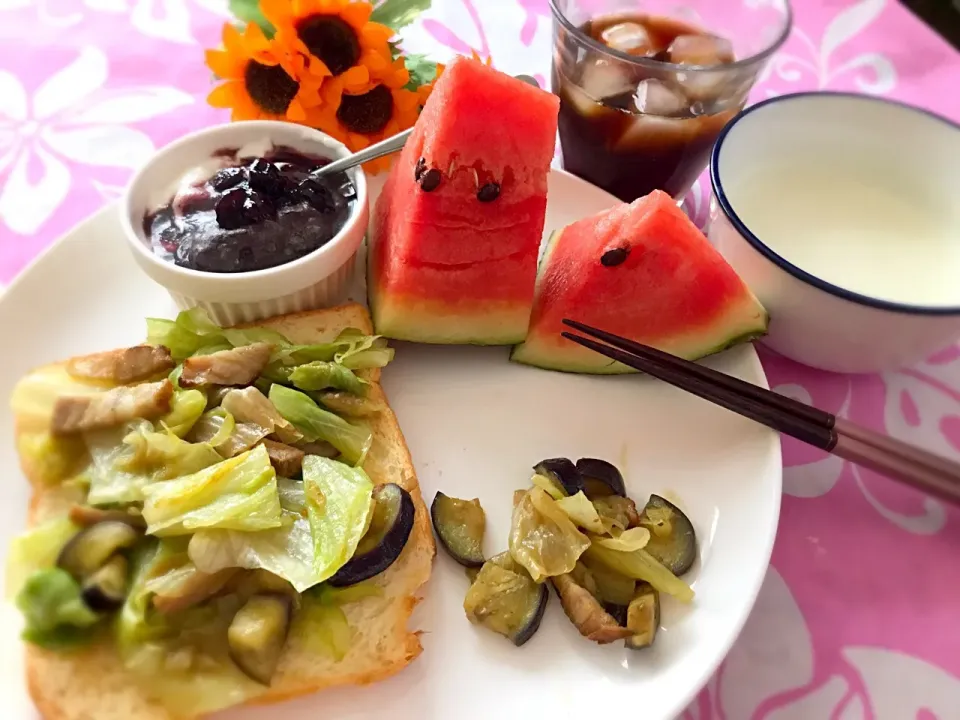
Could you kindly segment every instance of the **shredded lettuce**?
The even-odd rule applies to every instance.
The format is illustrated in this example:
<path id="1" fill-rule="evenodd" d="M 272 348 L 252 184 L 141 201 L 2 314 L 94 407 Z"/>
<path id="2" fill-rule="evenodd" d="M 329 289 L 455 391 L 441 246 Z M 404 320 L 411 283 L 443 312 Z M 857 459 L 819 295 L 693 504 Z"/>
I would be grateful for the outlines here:
<path id="1" fill-rule="evenodd" d="M 533 485 L 542 489 L 555 500 L 559 501 L 567 497 L 566 491 L 556 482 L 547 476 L 536 473 L 530 478 Z"/>
<path id="2" fill-rule="evenodd" d="M 155 699 L 177 717 L 204 714 L 239 704 L 262 693 L 264 688 L 245 677 L 229 659 L 221 656 L 223 649 L 217 638 L 226 635 L 225 623 L 232 616 L 227 610 L 209 606 L 193 608 L 168 616 L 150 608 L 151 588 L 174 574 L 187 562 L 184 538 L 169 538 L 147 547 L 134 555 L 131 588 L 115 623 L 115 635 L 123 662 L 146 694 Z M 202 664 L 194 663 L 195 647 L 211 650 L 213 655 L 204 655 Z"/>
<path id="3" fill-rule="evenodd" d="M 202 443 L 215 447 L 226 441 L 232 434 L 236 424 L 233 415 L 222 407 L 218 407 L 204 413 L 195 424 L 189 438 L 193 442 Z"/>
<path id="4" fill-rule="evenodd" d="M 372 433 L 368 428 L 352 424 L 334 414 L 319 407 L 316 402 L 304 393 L 274 383 L 270 389 L 269 398 L 281 415 L 295 426 L 303 435 L 306 442 L 321 440 L 328 442 L 339 450 L 345 461 L 355 465 L 361 465 L 372 443 Z"/>
<path id="5" fill-rule="evenodd" d="M 17 440 L 18 453 L 31 469 L 31 478 L 35 478 L 44 484 L 53 485 L 71 477 L 82 468 L 88 457 L 84 440 L 79 437 L 55 437 L 46 432 L 25 432 L 18 435 Z"/>
<path id="6" fill-rule="evenodd" d="M 605 533 L 605 528 L 595 507 L 581 490 L 574 495 L 568 497 L 554 498 L 558 507 L 577 525 L 596 534 L 601 534 Z"/>
<path id="7" fill-rule="evenodd" d="M 586 557 L 599 563 L 627 577 L 647 582 L 658 590 L 673 596 L 682 602 L 691 602 L 694 597 L 694 591 L 684 581 L 673 574 L 646 551 L 642 549 L 626 552 L 615 550 L 593 543 L 586 551 Z"/>
<path id="8" fill-rule="evenodd" d="M 289 346 L 289 342 L 281 333 L 264 328 L 234 329 L 223 329 L 211 320 L 201 308 L 197 307 L 180 312 L 175 320 L 152 318 L 147 319 L 147 343 L 166 346 L 175 360 L 179 362 L 195 354 L 208 354 L 213 350 L 226 349 L 258 342 L 267 342 L 279 346 Z"/>
<path id="9" fill-rule="evenodd" d="M 303 480 L 308 516 L 314 543 L 314 569 L 321 581 L 331 577 L 353 556 L 360 540 L 368 527 L 372 509 L 373 483 L 362 469 L 351 467 L 338 461 L 316 456 L 307 456 L 303 462 Z"/>
<path id="10" fill-rule="evenodd" d="M 160 536 L 188 534 L 202 528 L 213 528 L 250 531 L 264 530 L 281 526 L 281 513 L 275 473 L 264 446 L 259 447 L 185 477 L 154 483 L 141 489 L 144 496 L 143 518 L 148 522 L 147 533 Z"/>
<path id="11" fill-rule="evenodd" d="M 90 505 L 124 505 L 142 502 L 143 497 L 142 488 L 154 480 L 153 473 L 135 472 L 123 469 L 123 465 L 135 453 L 132 447 L 123 443 L 123 438 L 143 426 L 148 431 L 152 430 L 152 425 L 145 420 L 120 428 L 85 434 L 85 439 L 92 463 L 86 474 L 90 485 L 87 501 Z"/>
<path id="12" fill-rule="evenodd" d="M 89 638 L 89 629 L 99 621 L 100 616 L 89 608 L 82 599 L 80 586 L 68 572 L 58 568 L 49 568 L 32 573 L 16 596 L 16 604 L 27 624 L 22 637 L 27 641 L 46 648 L 59 648 L 80 643 Z"/>
<path id="13" fill-rule="evenodd" d="M 213 573 L 231 567 L 266 570 L 288 581 L 300 593 L 324 580 L 318 573 L 314 562 L 315 544 L 306 511 L 306 499 L 302 483 L 284 478 L 277 478 L 278 490 L 283 514 L 281 528 L 256 532 L 242 532 L 226 530 L 200 530 L 191 537 L 189 545 L 189 556 L 198 569 L 206 573 Z"/>
<path id="14" fill-rule="evenodd" d="M 335 354 L 334 361 L 347 368 L 354 369 L 381 368 L 393 360 L 394 352 L 392 348 L 387 347 L 386 340 L 379 336 L 368 336 L 363 334 L 355 328 L 347 328 L 341 332 L 335 342 L 345 346 Z"/>
<path id="15" fill-rule="evenodd" d="M 328 389 L 343 390 L 359 396 L 365 396 L 369 387 L 369 383 L 355 375 L 353 371 L 335 362 L 316 361 L 298 366 L 290 373 L 289 380 L 294 386 L 305 391 L 316 391 Z"/>
<path id="16" fill-rule="evenodd" d="M 630 552 L 644 548 L 650 540 L 650 532 L 646 528 L 636 527 L 624 531 L 613 537 L 601 537 L 593 538 L 593 543 L 609 549 L 624 552 Z"/>
<path id="17" fill-rule="evenodd" d="M 303 606 L 294 621 L 293 634 L 306 640 L 307 645 L 312 651 L 339 661 L 343 659 L 351 647 L 355 631 L 351 626 L 343 609 L 345 605 L 370 597 L 378 597 L 383 595 L 383 589 L 369 582 L 365 582 L 345 588 L 331 588 L 326 585 L 320 585 L 303 597 Z"/>
<path id="18" fill-rule="evenodd" d="M 255 386 L 246 388 L 229 390 L 223 397 L 220 405 L 226 411 L 232 414 L 236 420 L 242 423 L 252 423 L 267 429 L 276 435 L 281 442 L 292 444 L 303 441 L 303 435 L 288 421 L 280 414 L 266 396 Z"/>
<path id="19" fill-rule="evenodd" d="M 509 542 L 509 551 L 512 558 L 526 569 L 535 582 L 542 582 L 545 578 L 572 572 L 579 558 L 590 545 L 590 541 L 577 527 L 550 496 L 539 487 L 534 487 L 523 495 L 513 512 Z"/>
<path id="20" fill-rule="evenodd" d="M 80 528 L 65 517 L 50 520 L 32 528 L 14 538 L 11 542 L 8 551 L 5 578 L 5 596 L 12 600 L 24 585 L 28 577 L 36 571 L 53 567 L 60 551 Z"/>
<path id="21" fill-rule="evenodd" d="M 222 459 L 214 449 L 204 444 L 189 443 L 173 434 L 151 431 L 149 423 L 143 423 L 123 438 L 123 444 L 130 448 L 132 452 L 117 460 L 114 467 L 122 471 L 150 473 L 154 480 L 165 480 L 192 474 L 200 470 L 215 464 Z"/>
<path id="22" fill-rule="evenodd" d="M 206 396 L 202 391 L 195 389 L 180 390 L 174 393 L 171 403 L 171 410 L 157 421 L 158 426 L 164 428 L 169 432 L 181 438 L 187 435 L 206 409 L 207 400 Z"/>

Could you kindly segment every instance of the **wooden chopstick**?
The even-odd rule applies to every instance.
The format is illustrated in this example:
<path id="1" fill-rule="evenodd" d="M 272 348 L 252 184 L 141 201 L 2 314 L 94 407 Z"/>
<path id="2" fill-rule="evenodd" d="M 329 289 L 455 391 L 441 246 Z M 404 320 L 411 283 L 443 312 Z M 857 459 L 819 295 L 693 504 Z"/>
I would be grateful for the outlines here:
<path id="1" fill-rule="evenodd" d="M 575 321 L 563 320 L 569 326 L 607 341 L 609 345 L 568 332 L 561 333 L 565 338 L 638 370 L 644 372 L 787 435 L 910 485 L 924 492 L 960 504 L 960 464 L 917 447 L 874 432 L 824 411 L 713 370 Z"/>
<path id="2" fill-rule="evenodd" d="M 836 429 L 836 437 L 845 435 L 855 438 L 866 444 L 884 448 L 889 452 L 900 455 L 906 460 L 917 463 L 930 463 L 936 469 L 948 472 L 951 461 L 899 440 L 889 437 L 842 419 L 822 410 L 709 368 L 682 359 L 660 350 L 572 320 L 563 320 L 564 324 L 600 339 L 637 357 L 669 366 L 682 369 L 683 374 L 698 378 L 709 384 L 727 389 L 757 402 L 770 405 L 824 427 Z M 821 447 L 829 451 L 832 447 Z"/>

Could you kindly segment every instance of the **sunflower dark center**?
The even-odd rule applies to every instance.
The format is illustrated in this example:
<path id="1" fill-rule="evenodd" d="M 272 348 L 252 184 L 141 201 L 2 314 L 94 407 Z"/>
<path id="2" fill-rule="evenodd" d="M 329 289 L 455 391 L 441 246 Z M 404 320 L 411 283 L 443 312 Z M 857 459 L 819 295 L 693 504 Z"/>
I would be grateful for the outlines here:
<path id="1" fill-rule="evenodd" d="M 299 22 L 296 29 L 299 38 L 313 55 L 322 60 L 334 76 L 340 75 L 359 61 L 361 52 L 359 40 L 353 28 L 338 16 L 326 15 L 313 15 Z"/>
<path id="2" fill-rule="evenodd" d="M 338 120 L 351 131 L 363 134 L 372 134 L 382 131 L 390 120 L 393 109 L 393 99 L 390 90 L 382 85 L 378 85 L 371 90 L 361 95 L 343 95 L 337 113 Z"/>
<path id="3" fill-rule="evenodd" d="M 245 73 L 245 86 L 253 102 L 261 109 L 271 114 L 282 115 L 286 112 L 291 102 L 299 90 L 299 84 L 294 80 L 279 66 L 267 66 L 255 61 L 249 61 Z"/>

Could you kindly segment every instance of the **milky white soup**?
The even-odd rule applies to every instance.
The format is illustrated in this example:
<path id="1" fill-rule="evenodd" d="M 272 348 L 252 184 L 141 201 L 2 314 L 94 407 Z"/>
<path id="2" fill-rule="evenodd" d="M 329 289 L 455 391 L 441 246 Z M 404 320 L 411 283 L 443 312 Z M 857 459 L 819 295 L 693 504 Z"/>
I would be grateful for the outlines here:
<path id="1" fill-rule="evenodd" d="M 874 298 L 911 305 L 950 307 L 960 306 L 960 135 L 959 129 L 922 115 L 923 132 L 898 126 L 911 118 L 910 112 L 893 105 L 847 104 L 836 110 L 811 98 L 800 110 L 782 102 L 763 109 L 766 122 L 758 123 L 749 114 L 724 145 L 720 162 L 723 190 L 732 208 L 744 225 L 764 244 L 793 265 L 831 284 Z"/>

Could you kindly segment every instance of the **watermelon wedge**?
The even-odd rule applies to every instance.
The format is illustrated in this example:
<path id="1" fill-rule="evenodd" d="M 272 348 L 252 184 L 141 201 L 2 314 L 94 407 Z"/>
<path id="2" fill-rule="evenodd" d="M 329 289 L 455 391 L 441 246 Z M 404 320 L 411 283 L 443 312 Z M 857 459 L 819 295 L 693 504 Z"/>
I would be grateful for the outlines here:
<path id="1" fill-rule="evenodd" d="M 768 321 L 767 312 L 735 272 L 667 193 L 656 191 L 629 204 L 622 204 L 569 225 L 551 236 L 539 267 L 533 311 L 526 340 L 512 349 L 512 361 L 559 371 L 606 374 L 636 371 L 561 337 L 563 318 L 570 318 L 689 359 L 696 359 L 765 334 Z"/>
<path id="2" fill-rule="evenodd" d="M 471 59 L 458 57 L 445 68 L 424 108 L 412 134 L 386 182 L 373 213 L 368 269 L 369 302 L 376 332 L 390 338 L 429 343 L 484 344 L 513 344 L 525 338 L 532 303 L 546 207 L 547 177 L 554 150 L 559 102 L 557 97 Z"/>

